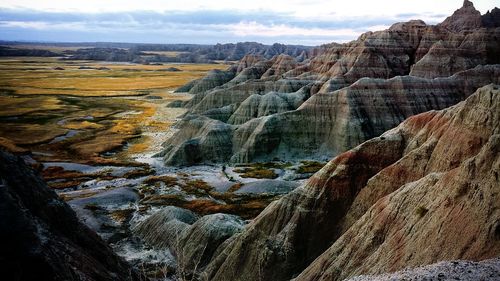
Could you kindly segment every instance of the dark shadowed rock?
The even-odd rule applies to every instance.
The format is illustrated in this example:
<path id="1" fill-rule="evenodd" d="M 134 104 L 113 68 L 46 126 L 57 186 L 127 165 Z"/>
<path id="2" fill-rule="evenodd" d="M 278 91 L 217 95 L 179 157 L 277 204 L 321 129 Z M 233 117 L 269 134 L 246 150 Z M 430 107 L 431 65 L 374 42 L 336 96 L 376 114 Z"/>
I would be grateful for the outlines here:
<path id="1" fill-rule="evenodd" d="M 175 67 L 171 67 L 167 68 L 159 69 L 157 71 L 175 72 L 179 72 L 183 70 L 180 69 Z"/>
<path id="2" fill-rule="evenodd" d="M 127 263 L 113 253 L 112 249 L 106 244 L 91 230 L 79 222 L 73 210 L 57 196 L 55 192 L 49 189 L 40 177 L 19 158 L 0 150 L 0 232 L 2 244 L 0 254 L 0 273 L 3 279 L 10 280 L 140 280 L 137 274 L 131 269 Z"/>
<path id="3" fill-rule="evenodd" d="M 496 7 L 495 8 L 488 12 L 482 16 L 482 25 L 485 27 L 500 27 L 500 9 Z"/>

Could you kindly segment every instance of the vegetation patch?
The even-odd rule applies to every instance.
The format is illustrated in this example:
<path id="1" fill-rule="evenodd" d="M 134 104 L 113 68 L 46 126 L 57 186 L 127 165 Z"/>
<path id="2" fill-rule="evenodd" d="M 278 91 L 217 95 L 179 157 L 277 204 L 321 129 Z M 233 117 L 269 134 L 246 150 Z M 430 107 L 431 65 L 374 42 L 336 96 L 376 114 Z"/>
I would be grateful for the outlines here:
<path id="1" fill-rule="evenodd" d="M 110 213 L 111 218 L 112 218 L 120 224 L 130 220 L 132 217 L 134 210 L 132 209 L 125 209 L 121 210 L 115 210 Z"/>
<path id="2" fill-rule="evenodd" d="M 230 187 L 227 192 L 230 193 L 236 192 L 238 190 L 245 184 L 241 183 L 239 183 L 239 182 L 235 184 Z"/>
<path id="3" fill-rule="evenodd" d="M 104 208 L 94 203 L 91 203 L 87 204 L 83 207 L 86 209 L 93 211 L 103 210 Z"/>
<path id="4" fill-rule="evenodd" d="M 277 169 L 284 169 L 293 165 L 288 162 L 262 162 L 260 163 L 239 164 L 235 167 L 240 167 L 233 170 L 234 172 L 239 173 L 241 177 L 246 178 L 272 179 L 274 179 L 278 177 L 275 171 Z"/>
<path id="5" fill-rule="evenodd" d="M 429 210 L 428 208 L 427 210 L 427 208 L 423 206 L 419 206 L 416 210 L 416 214 L 421 218 L 427 214 Z"/>
<path id="6" fill-rule="evenodd" d="M 55 182 L 49 182 L 48 185 L 50 188 L 59 190 L 71 188 L 75 188 L 79 186 L 83 181 L 84 180 L 69 180 L 71 181 Z"/>
<path id="7" fill-rule="evenodd" d="M 158 183 L 162 182 L 168 187 L 172 187 L 176 185 L 177 185 L 178 181 L 176 177 L 168 176 L 165 175 L 161 176 L 153 176 L 149 177 L 143 182 L 144 184 L 153 185 L 158 185 Z"/>
<path id="8" fill-rule="evenodd" d="M 277 178 L 278 176 L 274 171 L 274 170 L 263 169 L 253 168 L 245 168 L 241 169 L 235 169 L 234 172 L 239 173 L 241 177 L 246 178 L 256 178 L 263 179 L 261 178 L 272 179 Z"/>
<path id="9" fill-rule="evenodd" d="M 174 89 L 194 79 L 202 77 L 213 68 L 225 69 L 227 65 L 201 64 L 176 64 L 175 67 L 183 71 L 173 72 L 155 71 L 166 67 L 161 65 L 105 64 L 99 62 L 62 60 L 55 58 L 31 57 L 29 58 L 0 58 L 1 69 L 0 78 L 0 135 L 12 140 L 13 144 L 32 151 L 43 152 L 43 156 L 35 154 L 36 161 L 58 161 L 81 163 L 104 163 L 112 157 L 115 161 L 130 162 L 130 155 L 120 149 L 134 139 L 140 137 L 143 130 L 164 131 L 171 126 L 170 116 L 160 120 L 153 119 L 158 108 L 172 100 L 187 99 L 188 97 L 168 94 L 165 89 Z M 146 138 L 141 138 L 131 146 L 131 153 L 137 154 L 148 150 L 151 145 Z M 148 94 L 153 94 L 162 100 L 152 100 L 144 98 L 131 99 L 127 96 L 142 96 Z M 78 130 L 78 135 L 65 138 L 70 130 Z M 178 116 L 183 110 L 172 110 L 171 114 Z M 118 153 L 108 154 L 111 150 Z"/>
<path id="10" fill-rule="evenodd" d="M 326 164 L 325 162 L 311 161 L 301 161 L 301 165 L 297 168 L 297 173 L 301 174 L 314 173 L 315 173 L 325 166 Z"/>
<path id="11" fill-rule="evenodd" d="M 123 177 L 128 179 L 132 179 L 141 177 L 148 176 L 154 173 L 154 170 L 148 168 L 144 168 L 142 169 L 135 169 L 124 174 Z"/>
<path id="12" fill-rule="evenodd" d="M 187 181 L 183 184 L 180 185 L 182 189 L 183 190 L 188 193 L 197 195 L 201 196 L 209 194 L 213 189 L 214 188 L 204 181 L 199 179 L 195 179 L 197 180 L 191 180 Z"/>

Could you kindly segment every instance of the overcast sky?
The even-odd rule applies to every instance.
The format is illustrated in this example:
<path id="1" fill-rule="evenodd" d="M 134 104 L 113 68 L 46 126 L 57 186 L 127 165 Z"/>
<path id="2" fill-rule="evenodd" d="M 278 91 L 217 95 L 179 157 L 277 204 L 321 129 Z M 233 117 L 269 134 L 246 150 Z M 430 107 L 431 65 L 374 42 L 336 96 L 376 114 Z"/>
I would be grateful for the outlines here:
<path id="1" fill-rule="evenodd" d="M 208 44 L 250 41 L 255 41 L 270 44 L 275 42 L 291 44 L 317 45 L 332 42 L 345 42 L 356 38 L 363 32 L 385 29 L 395 22 L 413 19 L 421 19 L 430 24 L 438 23 L 451 14 L 462 5 L 463 0 L 381 0 L 377 1 L 345 0 L 207 0 L 33 0 L 0 0 L 0 40 L 58 41 L 63 42 L 131 42 L 154 43 L 191 43 Z M 500 6 L 500 0 L 474 0 L 475 7 L 483 13 L 495 6 Z"/>

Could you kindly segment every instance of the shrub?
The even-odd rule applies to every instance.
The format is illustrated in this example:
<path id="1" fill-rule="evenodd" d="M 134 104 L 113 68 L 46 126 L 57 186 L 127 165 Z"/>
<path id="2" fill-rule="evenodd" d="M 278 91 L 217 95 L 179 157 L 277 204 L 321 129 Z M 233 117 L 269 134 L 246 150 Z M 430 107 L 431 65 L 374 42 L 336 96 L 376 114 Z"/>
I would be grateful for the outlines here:
<path id="1" fill-rule="evenodd" d="M 200 195 L 204 195 L 210 192 L 210 191 L 214 188 L 204 181 L 199 179 L 195 179 L 197 180 L 192 180 L 188 181 L 181 185 L 181 188 L 188 193 Z"/>
<path id="2" fill-rule="evenodd" d="M 424 216 L 428 213 L 429 210 L 426 208 L 422 206 L 420 206 L 416 209 L 416 213 L 420 218 Z"/>

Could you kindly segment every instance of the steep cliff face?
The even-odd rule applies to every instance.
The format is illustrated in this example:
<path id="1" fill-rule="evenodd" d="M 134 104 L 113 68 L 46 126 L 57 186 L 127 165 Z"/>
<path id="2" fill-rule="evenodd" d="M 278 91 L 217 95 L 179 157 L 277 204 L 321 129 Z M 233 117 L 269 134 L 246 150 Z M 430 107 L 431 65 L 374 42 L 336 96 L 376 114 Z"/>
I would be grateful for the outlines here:
<path id="1" fill-rule="evenodd" d="M 412 68 L 410 75 L 429 78 L 442 77 L 447 77 L 457 72 L 475 67 L 477 65 L 496 64 L 500 63 L 500 59 L 499 55 L 500 51 L 500 28 L 494 29 L 478 29 L 471 33 L 459 33 L 452 36 L 442 37 L 443 38 L 431 45 L 426 53 Z"/>
<path id="2" fill-rule="evenodd" d="M 140 280 L 139 276 L 120 258 L 113 253 L 112 249 L 91 230 L 79 222 L 73 210 L 57 196 L 55 192 L 49 189 L 40 177 L 20 159 L 0 149 L 0 232 L 1 240 L 0 263 L 0 275 L 6 280 Z"/>
<path id="3" fill-rule="evenodd" d="M 319 93 L 308 99 L 307 87 L 293 93 L 269 93 L 265 95 L 252 95 L 243 102 L 229 118 L 228 123 L 237 125 L 233 127 L 217 120 L 217 126 L 213 126 L 216 122 L 207 118 L 187 119 L 180 122 L 178 133 L 165 144 L 165 160 L 167 164 L 191 164 L 199 162 L 217 161 L 221 160 L 235 163 L 255 161 L 263 161 L 275 158 L 290 160 L 301 158 L 320 158 L 326 160 L 366 140 L 379 135 L 385 131 L 396 126 L 405 119 L 413 115 L 433 109 L 441 109 L 452 105 L 466 98 L 479 87 L 493 82 L 500 83 L 500 65 L 481 66 L 457 74 L 448 78 L 426 79 L 409 76 L 397 77 L 388 80 L 367 78 L 361 79 L 350 86 L 330 93 Z M 200 141 L 208 146 L 224 143 L 223 149 L 214 147 L 220 154 L 209 156 L 213 158 L 203 158 L 202 153 L 210 153 L 214 150 L 200 150 L 196 154 L 198 158 L 187 162 L 181 157 L 188 146 Z M 187 129 L 195 126 L 203 130 Z"/>
<path id="4" fill-rule="evenodd" d="M 201 80 L 193 85 L 192 89 L 209 89 L 202 91 L 192 91 L 195 95 L 188 105 L 190 114 L 200 115 L 234 125 L 232 132 L 227 136 L 228 154 L 218 158 L 224 161 L 239 162 L 262 161 L 279 158 L 284 160 L 306 158 L 329 158 L 342 152 L 395 126 L 411 115 L 433 109 L 441 109 L 461 101 L 479 87 L 492 83 L 498 83 L 498 70 L 500 62 L 500 28 L 496 27 L 497 8 L 482 16 L 469 1 L 465 1 L 464 6 L 440 25 L 430 26 L 419 20 L 396 24 L 383 31 L 365 33 L 356 40 L 345 44 L 329 44 L 311 51 L 309 60 L 300 62 L 289 56 L 280 55 L 268 60 L 261 56 L 249 55 L 227 71 L 235 76 L 226 83 L 211 83 Z M 165 158 L 168 164 L 188 164 L 170 157 L 195 139 L 196 134 L 187 139 L 182 127 L 173 141 L 168 141 L 165 145 L 168 151 Z M 210 162 L 214 159 L 200 157 L 197 162 Z"/>
<path id="5" fill-rule="evenodd" d="M 306 184 L 267 207 L 242 233 L 238 235 L 209 264 L 203 274 L 207 280 L 287 280 L 295 276 L 299 280 L 339 280 L 361 274 L 375 274 L 452 259 L 481 260 L 497 256 L 500 252 L 499 222 L 500 150 L 500 91 L 497 86 L 492 85 L 479 89 L 476 93 L 457 105 L 440 111 L 430 111 L 410 118 L 397 127 L 338 156 L 312 177 Z M 467 228 L 458 227 L 465 224 Z"/>
<path id="6" fill-rule="evenodd" d="M 480 260 L 495 257 L 500 253 L 499 224 L 500 213 L 498 209 L 500 202 L 498 193 L 500 165 L 500 92 L 496 86 L 489 86 L 479 90 L 475 95 L 453 108 L 439 112 L 431 112 L 415 116 L 388 134 L 402 132 L 406 140 L 406 146 L 402 158 L 395 164 L 384 169 L 359 192 L 344 220 L 345 233 L 300 275 L 296 280 L 342 280 L 347 277 L 359 274 L 375 274 L 452 259 Z M 467 225 L 463 228 L 457 228 L 458 225 Z"/>
<path id="7" fill-rule="evenodd" d="M 222 162 L 227 161 L 227 157 L 231 154 L 232 148 L 232 136 L 233 130 L 232 126 L 217 120 L 211 119 L 203 116 L 199 117 L 193 116 L 188 116 L 177 125 L 180 131 L 169 140 L 168 144 L 164 144 L 165 149 L 158 155 L 165 157 L 165 162 L 175 165 L 192 165 L 208 159 L 214 162 Z"/>

